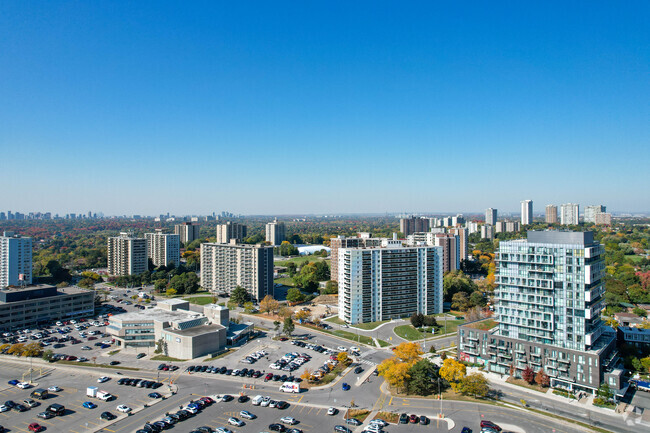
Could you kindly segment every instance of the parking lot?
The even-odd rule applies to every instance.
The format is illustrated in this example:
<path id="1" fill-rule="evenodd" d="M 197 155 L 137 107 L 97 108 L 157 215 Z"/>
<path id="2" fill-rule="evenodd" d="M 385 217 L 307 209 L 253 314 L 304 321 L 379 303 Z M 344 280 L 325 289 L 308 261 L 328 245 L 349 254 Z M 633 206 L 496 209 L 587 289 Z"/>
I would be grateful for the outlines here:
<path id="1" fill-rule="evenodd" d="M 0 404 L 10 401 L 20 403 L 29 398 L 32 391 L 39 388 L 59 387 L 61 391 L 49 392 L 49 397 L 43 400 L 34 399 L 39 405 L 21 413 L 11 410 L 0 413 L 0 424 L 9 431 L 27 431 L 29 423 L 36 422 L 52 432 L 64 432 L 81 433 L 90 429 L 95 430 L 109 422 L 99 417 L 103 412 L 108 411 L 120 418 L 128 416 L 116 410 L 118 405 L 126 405 L 135 410 L 159 400 L 148 397 L 151 392 L 158 392 L 166 396 L 170 395 L 168 387 L 164 385 L 156 389 L 144 387 L 117 385 L 118 375 L 103 383 L 97 382 L 100 375 L 85 371 L 75 371 L 72 367 L 58 368 L 37 368 L 33 373 L 35 385 L 27 389 L 23 389 L 6 384 L 9 380 L 21 378 L 25 373 L 25 368 L 17 364 L 3 363 L 3 367 L 0 371 Z M 37 416 L 53 403 L 62 404 L 66 410 L 64 415 L 47 419 L 43 419 Z M 95 386 L 100 390 L 109 392 L 115 397 L 109 401 L 105 401 L 87 396 L 87 386 Z M 83 404 L 90 401 L 96 405 L 94 409 L 85 408 Z M 135 373 L 129 377 L 143 377 Z"/>

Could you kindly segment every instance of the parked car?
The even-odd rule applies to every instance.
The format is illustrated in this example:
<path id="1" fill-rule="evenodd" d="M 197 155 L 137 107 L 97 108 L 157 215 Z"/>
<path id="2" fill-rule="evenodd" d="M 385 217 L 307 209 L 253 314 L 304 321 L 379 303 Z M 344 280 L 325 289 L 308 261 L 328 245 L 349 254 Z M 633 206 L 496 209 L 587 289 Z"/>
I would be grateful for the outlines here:
<path id="1" fill-rule="evenodd" d="M 89 401 L 87 401 L 82 404 L 83 407 L 89 409 L 93 409 L 97 407 L 98 406 L 94 403 Z"/>
<path id="2" fill-rule="evenodd" d="M 129 407 L 125 405 L 119 405 L 118 407 L 117 405 L 117 410 L 121 412 L 126 413 L 130 412 L 132 409 Z"/>
<path id="3" fill-rule="evenodd" d="M 494 423 L 488 420 L 482 420 L 480 424 L 481 428 L 489 428 L 498 432 L 499 432 L 503 429 L 501 427 Z"/>
<path id="4" fill-rule="evenodd" d="M 35 422 L 32 423 L 30 423 L 28 427 L 28 430 L 32 432 L 40 432 L 46 429 L 46 428 Z"/>

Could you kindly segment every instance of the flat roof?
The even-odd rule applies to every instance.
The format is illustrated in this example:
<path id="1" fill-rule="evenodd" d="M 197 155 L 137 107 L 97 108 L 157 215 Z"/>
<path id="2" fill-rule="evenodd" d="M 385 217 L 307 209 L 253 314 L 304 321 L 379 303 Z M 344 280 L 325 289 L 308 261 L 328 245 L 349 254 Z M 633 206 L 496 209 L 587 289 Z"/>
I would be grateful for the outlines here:
<path id="1" fill-rule="evenodd" d="M 161 300 L 157 301 L 157 304 L 176 305 L 189 303 L 189 301 L 181 299 L 175 298 L 171 298 L 173 299 L 169 299 Z"/>
<path id="2" fill-rule="evenodd" d="M 584 232 L 564 231 L 549 230 L 541 231 L 534 231 L 532 230 L 527 232 L 527 238 L 528 242 L 533 243 L 560 244 L 590 246 L 594 245 L 594 241 L 593 232 L 589 231 Z"/>
<path id="3" fill-rule="evenodd" d="M 166 332 L 170 334 L 181 336 L 192 337 L 206 334 L 215 332 L 221 329 L 226 329 L 222 325 L 216 324 L 208 324 L 206 325 L 197 326 L 183 330 L 179 330 L 167 328 L 163 329 L 163 332 Z"/>
<path id="4" fill-rule="evenodd" d="M 124 313 L 113 315 L 108 319 L 116 319 L 125 322 L 131 321 L 134 322 L 140 322 L 150 320 L 154 320 L 162 322 L 167 322 L 182 321 L 195 318 L 206 317 L 199 313 L 186 310 L 180 310 L 172 311 L 155 308 L 153 309 L 146 309 L 141 311 Z"/>

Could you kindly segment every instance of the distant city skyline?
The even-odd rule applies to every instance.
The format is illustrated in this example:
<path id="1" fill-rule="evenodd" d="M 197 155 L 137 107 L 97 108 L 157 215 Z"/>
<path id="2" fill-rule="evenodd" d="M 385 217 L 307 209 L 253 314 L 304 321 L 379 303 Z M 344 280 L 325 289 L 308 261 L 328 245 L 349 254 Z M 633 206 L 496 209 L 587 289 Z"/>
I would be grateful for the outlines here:
<path id="1" fill-rule="evenodd" d="M 650 103 L 650 34 L 647 30 L 648 2 L 569 4 L 561 2 L 497 4 L 491 3 L 350 3 L 247 2 L 226 4 L 166 2 L 153 3 L 51 2 L 4 2 L 0 4 L 0 36 L 4 68 L 0 68 L 0 131 L 2 208 L 24 212 L 41 209 L 56 213 L 100 211 L 107 215 L 175 213 L 209 214 L 217 208 L 243 214 L 295 214 L 482 212 L 490 206 L 501 213 L 516 212 L 522 199 L 532 198 L 536 216 L 549 204 L 606 205 L 610 212 L 650 212 L 650 195 L 642 192 L 650 182 Z"/>

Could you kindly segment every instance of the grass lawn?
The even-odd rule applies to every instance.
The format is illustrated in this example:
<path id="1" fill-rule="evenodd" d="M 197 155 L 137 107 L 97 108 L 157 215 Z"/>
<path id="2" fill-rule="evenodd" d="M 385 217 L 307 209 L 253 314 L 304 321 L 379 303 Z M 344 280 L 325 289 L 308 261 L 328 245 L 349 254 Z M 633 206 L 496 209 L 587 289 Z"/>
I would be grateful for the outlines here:
<path id="1" fill-rule="evenodd" d="M 279 284 L 280 284 L 291 287 L 295 287 L 295 284 L 292 278 L 288 277 L 283 277 L 285 278 L 278 278 L 274 280 L 274 283 Z"/>
<path id="2" fill-rule="evenodd" d="M 446 321 L 440 321 L 438 324 L 439 326 L 436 331 L 436 335 L 442 335 L 456 332 L 458 327 L 459 326 L 465 323 L 465 320 L 450 320 Z M 445 326 L 446 323 L 446 328 Z"/>
<path id="3" fill-rule="evenodd" d="M 341 325 L 345 324 L 345 322 L 337 316 L 333 316 L 325 319 L 325 321 L 336 324 Z"/>
<path id="4" fill-rule="evenodd" d="M 389 320 L 383 320 L 385 321 L 380 321 L 364 323 L 363 323 L 358 324 L 351 326 L 359 329 L 368 330 L 372 330 L 385 323 L 389 323 Z"/>
<path id="5" fill-rule="evenodd" d="M 431 337 L 435 334 L 429 333 L 423 333 L 414 328 L 412 325 L 402 325 L 394 328 L 394 333 L 400 337 L 411 341 L 415 340 L 419 340 L 423 338 L 423 336 L 427 338 Z"/>
<path id="6" fill-rule="evenodd" d="M 497 324 L 496 320 L 490 319 L 486 319 L 488 320 L 484 320 L 477 322 L 475 322 L 469 325 L 468 326 L 475 329 L 486 330 L 488 330 L 494 328 Z"/>
<path id="7" fill-rule="evenodd" d="M 211 296 L 200 296 L 196 297 L 189 297 L 183 298 L 183 300 L 188 301 L 193 304 L 200 305 L 205 305 L 213 303 L 215 299 L 215 297 Z"/>
<path id="8" fill-rule="evenodd" d="M 633 262 L 640 262 L 644 257 L 637 255 L 625 255 L 625 258 Z"/>
<path id="9" fill-rule="evenodd" d="M 543 388 L 540 386 L 536 384 L 532 384 L 532 385 L 522 379 L 517 379 L 510 377 L 506 378 L 506 382 L 530 389 L 533 390 L 543 393 L 547 392 L 548 388 Z"/>
<path id="10" fill-rule="evenodd" d="M 332 331 L 319 328 L 306 324 L 300 325 L 309 328 L 318 330 L 318 331 L 337 336 L 354 342 L 358 342 L 366 344 L 375 347 L 374 340 L 370 337 L 355 334 L 351 332 L 340 330 L 336 330 Z M 381 347 L 385 347 L 391 345 L 387 342 L 382 340 L 378 340 Z"/>
<path id="11" fill-rule="evenodd" d="M 349 409 L 348 412 L 348 417 L 357 419 L 358 420 L 363 423 L 367 417 L 370 413 L 370 411 L 366 409 Z"/>
<path id="12" fill-rule="evenodd" d="M 157 361 L 178 362 L 183 362 L 187 360 L 183 359 L 179 359 L 162 355 L 157 355 L 149 359 Z"/>
<path id="13" fill-rule="evenodd" d="M 109 356 L 112 356 L 120 352 L 120 349 L 116 349 L 118 350 L 113 350 L 109 352 L 108 353 Z"/>
<path id="14" fill-rule="evenodd" d="M 295 263 L 297 267 L 299 267 L 306 263 L 320 261 L 325 260 L 321 257 L 311 255 L 309 256 L 301 256 L 292 258 L 285 260 L 279 261 L 275 261 L 274 264 L 280 266 L 287 266 L 291 262 Z"/>

